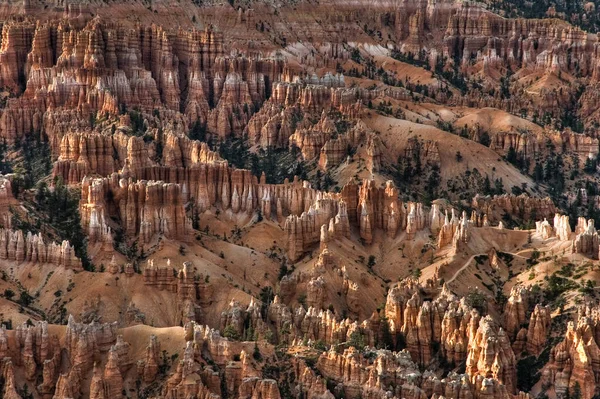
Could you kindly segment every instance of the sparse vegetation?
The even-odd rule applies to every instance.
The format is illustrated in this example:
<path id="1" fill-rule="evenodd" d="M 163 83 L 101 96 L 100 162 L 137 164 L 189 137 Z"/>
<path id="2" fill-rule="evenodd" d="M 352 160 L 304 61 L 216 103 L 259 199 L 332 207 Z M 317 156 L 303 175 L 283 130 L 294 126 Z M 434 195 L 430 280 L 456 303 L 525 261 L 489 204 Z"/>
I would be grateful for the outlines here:
<path id="1" fill-rule="evenodd" d="M 471 290 L 465 297 L 466 303 L 470 306 L 479 311 L 480 314 L 483 315 L 487 314 L 487 300 L 485 296 L 480 292 L 476 290 Z"/>

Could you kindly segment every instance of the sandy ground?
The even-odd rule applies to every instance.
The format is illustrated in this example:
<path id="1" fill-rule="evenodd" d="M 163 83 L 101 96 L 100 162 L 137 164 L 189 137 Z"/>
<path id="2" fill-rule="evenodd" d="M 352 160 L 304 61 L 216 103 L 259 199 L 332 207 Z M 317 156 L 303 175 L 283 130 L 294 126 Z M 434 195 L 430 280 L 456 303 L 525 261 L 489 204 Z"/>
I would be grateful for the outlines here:
<path id="1" fill-rule="evenodd" d="M 487 147 L 469 140 L 434 127 L 379 115 L 372 112 L 366 115 L 363 120 L 368 126 L 380 134 L 381 138 L 385 145 L 384 155 L 390 162 L 405 149 L 409 139 L 415 136 L 423 140 L 431 140 L 442 144 L 439 148 L 441 163 L 440 174 L 444 182 L 453 177 L 464 173 L 467 168 L 472 169 L 477 168 L 482 175 L 487 174 L 496 178 L 502 178 L 505 187 L 520 186 L 524 183 L 533 186 L 532 180 L 522 174 L 514 167 L 501 159 L 499 155 Z M 456 162 L 456 154 L 459 150 L 463 157 L 463 162 Z"/>

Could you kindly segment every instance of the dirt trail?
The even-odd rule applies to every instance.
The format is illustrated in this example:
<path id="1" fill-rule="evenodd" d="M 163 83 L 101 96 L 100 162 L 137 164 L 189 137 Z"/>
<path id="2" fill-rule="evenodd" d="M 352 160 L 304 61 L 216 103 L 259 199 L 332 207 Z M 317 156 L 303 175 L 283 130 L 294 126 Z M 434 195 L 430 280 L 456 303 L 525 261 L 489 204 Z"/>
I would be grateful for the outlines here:
<path id="1" fill-rule="evenodd" d="M 475 254 L 470 257 L 460 269 L 455 272 L 451 279 L 446 282 L 450 283 L 456 279 L 460 273 L 466 269 L 474 259 L 475 257 L 483 255 L 488 255 L 485 253 L 481 253 L 479 254 Z M 515 253 L 505 252 L 506 253 L 517 257 L 524 258 L 526 258 L 518 254 L 525 252 L 530 250 L 532 249 L 526 249 Z"/>
<path id="2" fill-rule="evenodd" d="M 484 254 L 475 254 L 470 257 L 460 269 L 455 272 L 451 279 L 446 282 L 449 283 L 450 283 L 456 279 L 460 273 L 466 269 L 468 267 L 475 257 L 482 255 L 486 255 Z"/>

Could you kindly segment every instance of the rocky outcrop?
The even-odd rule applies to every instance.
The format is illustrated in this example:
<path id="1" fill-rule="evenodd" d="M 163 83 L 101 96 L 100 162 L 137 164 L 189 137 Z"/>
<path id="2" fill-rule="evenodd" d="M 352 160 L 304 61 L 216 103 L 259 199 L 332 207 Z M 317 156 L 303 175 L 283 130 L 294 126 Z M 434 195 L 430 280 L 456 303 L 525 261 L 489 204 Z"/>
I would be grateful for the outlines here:
<path id="1" fill-rule="evenodd" d="M 200 214 L 214 206 L 218 207 L 222 210 L 236 214 L 246 213 L 251 215 L 261 208 L 263 218 L 277 217 L 277 220 L 283 220 L 288 214 L 300 215 L 309 209 L 319 195 L 327 199 L 333 195 L 326 193 L 320 193 L 311 187 L 309 183 L 300 181 L 296 177 L 292 183 L 286 179 L 283 184 L 267 184 L 265 175 L 261 176 L 260 180 L 248 170 L 231 168 L 226 162 L 201 163 L 197 166 L 176 168 L 154 167 L 131 172 L 137 179 L 160 181 L 179 184 L 182 190 L 183 201 L 186 202 L 193 198 L 195 207 Z"/>
<path id="2" fill-rule="evenodd" d="M 221 314 L 220 330 L 223 331 L 227 329 L 232 329 L 241 338 L 244 332 L 244 326 L 246 319 L 247 315 L 245 309 L 243 309 L 238 301 L 232 300 L 229 305 L 228 309 L 224 310 Z"/>
<path id="3" fill-rule="evenodd" d="M 294 371 L 300 383 L 307 391 L 309 399 L 315 399 L 319 398 L 324 399 L 332 399 L 334 398 L 333 394 L 327 388 L 325 379 L 317 375 L 311 368 L 307 367 L 305 363 L 301 361 L 296 361 L 293 363 L 294 367 Z"/>
<path id="4" fill-rule="evenodd" d="M 527 342 L 526 347 L 527 353 L 534 355 L 539 355 L 545 346 L 550 331 L 551 319 L 551 309 L 547 306 L 536 304 L 533 312 L 532 312 L 527 330 Z"/>
<path id="5" fill-rule="evenodd" d="M 142 272 L 145 285 L 160 290 L 166 290 L 171 292 L 177 294 L 177 309 L 179 316 L 183 323 L 200 320 L 202 313 L 201 306 L 206 306 L 210 304 L 213 291 L 213 286 L 207 282 L 202 274 L 196 275 L 192 262 L 184 262 L 182 267 L 179 271 L 170 266 L 170 260 L 167 260 L 167 267 L 156 266 L 153 259 L 150 259 Z"/>
<path id="6" fill-rule="evenodd" d="M 323 112 L 319 121 L 314 125 L 307 127 L 299 127 L 289 138 L 289 145 L 291 149 L 299 149 L 304 160 L 311 160 L 317 158 L 320 169 L 325 171 L 330 170 L 349 158 L 350 154 L 356 152 L 358 148 L 363 146 L 367 149 L 360 155 L 365 158 L 367 169 L 372 172 L 377 172 L 381 165 L 382 145 L 378 136 L 361 121 L 348 121 L 335 116 L 330 117 L 327 113 Z M 340 132 L 345 124 L 353 125 L 350 129 Z M 305 121 L 304 125 L 309 124 Z"/>
<path id="7" fill-rule="evenodd" d="M 251 143 L 258 144 L 263 147 L 285 148 L 289 146 L 299 148 L 305 159 L 312 159 L 318 156 L 321 168 L 326 169 L 337 165 L 344 159 L 349 147 L 355 148 L 364 141 L 365 137 L 372 133 L 362 122 L 354 120 L 360 111 L 360 90 L 343 89 L 343 76 L 333 79 L 342 83 L 331 84 L 327 74 L 322 78 L 315 77 L 308 80 L 322 82 L 317 84 L 311 84 L 301 80 L 290 82 L 277 82 L 273 88 L 273 95 L 250 120 L 245 131 Z M 340 122 L 340 127 L 347 123 L 353 125 L 347 132 L 337 128 L 334 122 Z M 317 123 L 309 122 L 317 112 L 321 117 Z"/>
<path id="8" fill-rule="evenodd" d="M 159 266 L 154 264 L 155 260 L 150 258 L 143 270 L 144 284 L 150 287 L 156 288 L 159 290 L 167 290 L 178 294 L 178 296 L 182 301 L 189 300 L 193 301 L 198 300 L 202 303 L 206 302 L 206 298 L 210 298 L 212 291 L 212 286 L 205 280 L 203 275 L 199 274 L 197 278 L 195 277 L 194 267 L 191 262 L 184 262 L 181 269 L 177 270 L 171 266 L 171 261 L 167 259 L 166 266 Z"/>
<path id="9" fill-rule="evenodd" d="M 415 230 L 423 229 L 425 216 L 422 212 L 421 204 L 407 204 L 408 210 L 398 201 L 398 191 L 389 180 L 384 187 L 376 187 L 373 180 L 365 180 L 361 186 L 349 184 L 344 187 L 341 192 L 342 199 L 348 204 L 348 208 L 352 222 L 356 221 L 360 229 L 361 236 L 367 244 L 371 244 L 373 231 L 377 228 L 382 229 L 391 237 L 395 236 L 398 230 L 406 228 L 409 235 Z"/>
<path id="10" fill-rule="evenodd" d="M 120 369 L 120 357 L 116 346 L 112 346 L 108 353 L 108 360 L 105 366 L 103 377 L 104 383 L 104 390 L 105 392 L 104 397 L 109 398 L 117 396 L 123 391 L 123 378 Z"/>
<path id="11" fill-rule="evenodd" d="M 47 263 L 73 270 L 83 270 L 81 261 L 75 254 L 75 250 L 71 244 L 67 241 L 63 241 L 62 244 L 56 243 L 45 243 L 41 233 L 35 235 L 30 232 L 25 233 L 21 230 L 0 229 L 0 259 L 4 259 L 21 263 L 26 262 Z"/>
<path id="12" fill-rule="evenodd" d="M 51 391 L 54 379 L 56 386 L 54 397 L 61 398 L 71 398 L 80 397 L 86 383 L 85 376 L 91 373 L 91 378 L 89 387 L 90 397 L 99 398 L 106 398 L 120 395 L 124 386 L 124 375 L 132 365 L 129 352 L 131 347 L 121 336 L 117 336 L 117 330 L 116 323 L 106 324 L 93 323 L 89 324 L 76 323 L 71 315 L 69 319 L 64 340 L 64 355 L 53 358 L 52 372 L 47 372 L 48 360 L 44 365 L 44 383 L 39 387 Z M 103 372 L 99 363 L 103 357 L 107 360 Z M 60 369 L 69 371 L 58 376 Z M 51 377 L 52 373 L 57 377 Z"/>
<path id="13" fill-rule="evenodd" d="M 502 214 L 506 213 L 514 218 L 529 220 L 536 220 L 540 218 L 553 218 L 557 210 L 555 206 L 550 198 L 544 198 L 530 197 L 524 194 L 518 196 L 506 194 L 492 197 L 478 195 L 472 199 L 472 207 L 482 214 L 486 214 L 490 222 L 496 222 L 501 220 Z"/>
<path id="14" fill-rule="evenodd" d="M 438 248 L 442 248 L 452 243 L 460 222 L 456 216 L 453 208 L 451 212 L 452 216 L 451 218 L 448 217 L 448 213 L 446 210 L 444 221 L 439 230 L 437 244 Z"/>
<path id="15" fill-rule="evenodd" d="M 458 364 L 466 359 L 468 346 L 476 331 L 480 318 L 478 312 L 474 310 L 444 289 L 437 296 L 434 289 L 435 300 L 429 301 L 424 301 L 421 294 L 422 287 L 412 280 L 406 280 L 390 290 L 387 297 L 385 312 L 392 333 L 401 334 L 414 361 L 420 364 L 427 364 L 432 359 L 434 346 L 439 346 L 441 355 L 451 364 Z"/>
<path id="16" fill-rule="evenodd" d="M 323 310 L 322 287 L 318 287 L 311 294 L 307 295 L 306 303 L 321 305 L 317 307 L 309 306 L 307 310 L 303 307 L 289 307 L 282 302 L 279 296 L 275 296 L 273 302 L 266 306 L 266 320 L 261 316 L 261 304 L 253 299 L 246 308 L 236 301 L 230 302 L 229 307 L 221 313 L 221 331 L 227 329 L 228 333 L 243 340 L 249 340 L 270 335 L 272 339 L 280 343 L 295 344 L 300 344 L 307 341 L 312 342 L 320 341 L 328 345 L 337 342 L 344 342 L 350 339 L 351 334 L 361 328 L 370 335 L 368 339 L 370 343 L 374 344 L 375 338 L 371 329 L 374 328 L 370 320 L 360 323 L 347 319 L 338 319 L 330 309 Z M 307 281 L 310 284 L 317 285 L 325 282 L 322 278 Z"/>
<path id="17" fill-rule="evenodd" d="M 374 181 L 366 180 L 359 186 L 352 183 L 345 186 L 341 192 L 341 197 L 347 204 L 351 223 L 357 223 L 362 237 L 367 245 L 372 241 L 374 229 L 381 229 L 391 238 L 395 237 L 398 232 L 404 230 L 408 238 L 412 239 L 418 231 L 428 228 L 438 229 L 441 215 L 437 206 L 433 206 L 430 210 L 426 210 L 421 203 L 410 202 L 403 204 L 398 198 L 398 192 L 391 181 L 386 182 L 384 187 L 376 187 Z"/>
<path id="18" fill-rule="evenodd" d="M 156 266 L 153 259 L 150 259 L 143 271 L 144 283 L 149 286 L 157 288 L 158 290 L 162 290 L 166 289 L 175 292 L 177 288 L 175 274 L 172 267 L 170 267 L 170 260 L 167 261 L 167 267 L 162 267 Z"/>
<path id="19" fill-rule="evenodd" d="M 567 330 L 563 341 L 556 345 L 550 352 L 550 359 L 543 372 L 542 383 L 555 389 L 558 395 L 565 395 L 568 390 L 578 384 L 583 398 L 589 399 L 595 395 L 595 382 L 600 371 L 598 367 L 600 352 L 598 348 L 596 334 L 598 318 L 597 308 L 583 307 L 579 309 L 579 316 L 577 321 L 570 321 L 567 326 Z"/>
<path id="20" fill-rule="evenodd" d="M 562 215 L 555 213 L 552 226 L 546 218 L 545 220 L 536 222 L 536 234 L 540 235 L 541 238 L 545 240 L 554 237 L 562 241 L 570 240 L 572 231 L 569 222 L 569 217 L 566 215 Z M 582 239 L 586 239 L 583 236 L 584 232 L 587 228 L 587 223 L 585 219 L 578 224 L 578 235 L 582 235 Z M 578 247 L 583 248 L 584 243 L 580 242 Z M 591 255 L 591 248 L 585 250 Z M 588 243 L 592 245 L 591 241 Z M 593 228 L 593 222 L 592 224 L 592 230 Z"/>
<path id="21" fill-rule="evenodd" d="M 511 290 L 510 295 L 504 308 L 504 321 L 503 323 L 505 331 L 511 341 L 514 341 L 522 325 L 526 323 L 527 319 L 527 312 L 529 307 L 528 302 L 527 291 L 523 286 L 516 285 Z"/>
<path id="22" fill-rule="evenodd" d="M 64 373 L 59 376 L 56 386 L 54 397 L 55 398 L 59 399 L 76 398 L 80 397 L 81 393 L 82 384 L 81 383 L 82 376 L 78 368 L 72 368 L 68 373 Z M 98 381 L 97 379 L 94 381 Z M 96 385 L 96 387 L 100 384 Z"/>
<path id="23" fill-rule="evenodd" d="M 361 392 L 364 386 L 373 385 L 372 381 L 369 385 L 370 370 L 367 369 L 365 360 L 355 348 L 352 347 L 348 349 L 345 349 L 343 353 L 337 353 L 334 349 L 324 353 L 318 358 L 317 367 L 322 374 L 328 376 L 338 381 L 344 381 L 344 394 L 350 396 Z"/>
<path id="24" fill-rule="evenodd" d="M 142 376 L 144 382 L 149 383 L 153 382 L 158 374 L 159 369 L 160 353 L 161 355 L 160 343 L 155 335 L 151 335 L 148 345 L 146 349 L 146 356 L 144 360 L 139 360 L 137 364 L 138 375 Z"/>
<path id="25" fill-rule="evenodd" d="M 283 68 L 283 60 L 276 58 L 246 57 L 242 55 L 226 56 L 223 47 L 223 34 L 209 27 L 203 31 L 181 29 L 168 31 L 161 26 L 140 24 L 131 29 L 100 18 L 90 19 L 89 13 L 82 19 L 90 21 L 71 25 L 52 20 L 37 24 L 32 19 L 10 22 L 3 26 L 2 39 L 0 84 L 16 92 L 26 89 L 21 97 L 10 101 L 0 120 L 0 135 L 11 142 L 31 131 L 40 131 L 42 120 L 63 109 L 78 109 L 85 123 L 98 113 L 114 115 L 124 108 L 137 108 L 151 112 L 162 107 L 175 111 L 182 111 L 188 123 L 197 120 L 219 135 L 240 134 L 257 106 L 265 100 L 274 81 L 278 80 Z"/>
<path id="26" fill-rule="evenodd" d="M 466 365 L 466 372 L 470 376 L 472 383 L 476 383 L 478 376 L 488 378 L 491 376 L 507 387 L 507 390 L 512 393 L 516 392 L 516 358 L 513 351 L 508 337 L 506 333 L 490 316 L 486 316 L 480 322 L 477 331 L 470 341 L 468 351 Z"/>
<path id="27" fill-rule="evenodd" d="M 565 149 L 578 155 L 581 162 L 585 162 L 586 159 L 591 158 L 595 158 L 599 152 L 600 146 L 598 138 L 576 133 L 566 128 L 560 135 Z M 581 104 L 586 104 L 583 100 Z"/>
<path id="28" fill-rule="evenodd" d="M 252 398 L 277 399 L 281 398 L 277 381 L 270 379 L 261 379 L 257 377 L 247 378 L 243 380 L 238 392 L 239 397 L 244 398 Z"/>
<path id="29" fill-rule="evenodd" d="M 306 303 L 308 307 L 312 307 L 319 310 L 323 308 L 325 303 L 325 281 L 322 277 L 318 277 L 310 280 L 307 285 L 306 299 Z"/>
<path id="30" fill-rule="evenodd" d="M 90 324 L 76 323 L 73 316 L 69 316 L 65 338 L 65 348 L 68 354 L 73 368 L 77 369 L 82 373 L 89 371 L 92 367 L 95 359 L 99 358 L 99 354 L 108 352 L 117 341 L 117 323 L 108 323 L 100 324 L 94 322 Z"/>
<path id="31" fill-rule="evenodd" d="M 544 221 L 536 221 L 536 233 L 540 235 L 544 240 L 548 239 L 554 236 L 554 230 L 553 226 L 549 223 L 547 219 L 542 220 Z"/>
<path id="32" fill-rule="evenodd" d="M 244 133 L 248 135 L 248 138 L 251 143 L 259 144 L 263 147 L 288 148 L 289 138 L 292 135 L 297 125 L 295 121 L 301 111 L 295 107 L 287 107 L 267 101 L 259 111 L 249 120 Z"/>
<path id="33" fill-rule="evenodd" d="M 448 219 L 448 213 L 445 214 L 444 222 L 439 230 L 437 242 L 439 249 L 443 248 L 451 243 L 455 250 L 460 244 L 464 244 L 469 242 L 472 227 L 477 224 L 471 219 L 467 218 L 466 212 L 463 211 L 462 216 L 460 219 L 455 216 L 454 209 L 452 209 L 452 218 Z M 436 210 L 433 208 L 432 212 Z"/>
<path id="34" fill-rule="evenodd" d="M 547 339 L 549 335 L 551 323 L 551 311 L 550 307 L 536 304 L 531 312 L 530 296 L 531 296 L 530 290 L 521 285 L 517 285 L 512 288 L 509 298 L 504 308 L 504 315 L 503 325 L 507 335 L 512 343 L 513 352 L 518 356 L 524 351 L 528 354 L 537 356 L 545 348 Z"/>
<path id="35" fill-rule="evenodd" d="M 320 153 L 323 147 L 337 131 L 333 120 L 329 118 L 324 111 L 319 122 L 309 128 L 300 128 L 295 131 L 293 135 L 289 137 L 290 148 L 297 147 L 301 152 L 304 160 L 311 160 L 316 158 Z"/>
<path id="36" fill-rule="evenodd" d="M 80 210 L 82 217 L 82 225 L 87 232 L 91 241 L 112 242 L 111 230 L 108 224 L 108 220 L 111 215 L 108 210 L 114 210 L 125 233 L 131 236 L 139 236 L 146 244 L 157 234 L 161 234 L 168 238 L 186 240 L 191 229 L 191 221 L 187 218 L 184 206 L 182 189 L 180 185 L 151 181 L 139 181 L 135 182 L 130 179 L 121 178 L 116 173 L 107 178 L 99 179 L 85 178 L 82 184 L 82 195 L 80 203 Z"/>
<path id="37" fill-rule="evenodd" d="M 569 240 L 571 235 L 571 228 L 569 222 L 569 217 L 566 215 L 561 215 L 557 213 L 554 217 L 554 228 L 556 237 L 560 240 L 565 241 Z"/>
<path id="38" fill-rule="evenodd" d="M 9 358 L 3 360 L 0 370 L 2 374 L 3 380 L 5 381 L 4 386 L 3 397 L 9 399 L 22 399 L 21 395 L 18 393 L 17 388 L 18 387 L 13 365 Z"/>
<path id="39" fill-rule="evenodd" d="M 120 395 L 123 389 L 123 374 L 130 368 L 129 345 L 116 335 L 116 324 L 86 324 L 76 323 L 71 316 L 65 332 L 64 327 L 51 326 L 46 322 L 29 321 L 9 331 L 0 328 L 0 350 L 5 362 L 1 369 L 4 383 L 2 394 L 6 397 L 20 398 L 20 393 L 25 392 L 23 384 L 28 385 L 28 390 L 44 396 L 60 398 L 75 398 L 82 397 L 82 391 L 87 390 L 89 385 L 90 397 L 106 398 L 110 395 Z M 14 380 L 13 365 L 18 367 L 18 379 Z M 99 364 L 103 358 L 107 360 L 103 373 Z M 91 380 L 85 378 L 91 373 Z"/>
<path id="40" fill-rule="evenodd" d="M 58 158 L 54 166 L 53 175 L 62 177 L 65 182 L 71 184 L 80 184 L 84 177 L 93 175 L 108 176 L 120 169 L 124 164 L 146 166 L 150 161 L 142 139 L 138 137 L 127 137 L 123 132 L 119 132 L 114 135 L 104 135 L 96 133 L 67 133 L 61 138 Z"/>
<path id="41" fill-rule="evenodd" d="M 294 333 L 296 340 L 301 340 L 305 337 L 313 341 L 317 341 L 321 340 L 329 344 L 336 342 L 343 342 L 347 341 L 352 333 L 359 329 L 359 324 L 348 319 L 338 320 L 330 310 L 323 310 L 311 307 L 306 310 L 297 308 L 292 315 L 290 311 L 290 316 L 291 326 L 295 328 Z M 278 315 L 279 323 L 287 318 L 279 315 L 285 315 L 280 306 L 273 308 L 273 311 L 270 310 L 270 315 Z"/>
<path id="42" fill-rule="evenodd" d="M 298 105 L 306 112 L 314 113 L 332 109 L 337 110 L 350 117 L 359 115 L 360 111 L 360 104 L 359 100 L 361 94 L 359 90 L 343 88 L 330 87 L 323 85 L 307 85 L 301 82 L 285 82 L 281 81 L 273 85 L 271 102 L 278 105 L 287 107 Z"/>
<path id="43" fill-rule="evenodd" d="M 191 345 L 187 345 L 183 359 L 177 364 L 176 371 L 169 378 L 163 388 L 163 394 L 165 398 L 173 399 L 184 395 L 191 392 L 199 398 L 206 399 L 219 399 L 219 395 L 211 392 L 207 386 L 203 384 L 200 369 L 200 365 L 194 361 L 194 353 Z M 218 373 L 215 372 L 217 381 L 219 381 Z M 217 385 L 218 392 L 220 393 L 220 387 Z"/>
<path id="44" fill-rule="evenodd" d="M 579 218 L 575 233 L 577 234 L 573 243 L 573 253 L 581 253 L 591 257 L 593 259 L 598 258 L 599 250 L 599 240 L 598 233 L 594 226 L 594 220 L 592 219 L 587 221 L 583 218 Z"/>
<path id="45" fill-rule="evenodd" d="M 381 141 L 378 136 L 373 135 L 369 135 L 366 145 L 366 167 L 371 173 L 375 173 L 379 171 L 381 167 L 382 163 L 382 145 Z"/>
<path id="46" fill-rule="evenodd" d="M 299 345 L 303 342 L 331 345 L 331 349 L 320 354 L 315 365 L 319 376 L 299 358 L 291 359 L 285 376 L 294 376 L 288 383 L 308 391 L 307 398 L 332 398 L 334 392 L 353 397 L 359 394 L 382 398 L 390 391 L 399 396 L 425 398 L 444 392 L 454 395 L 479 395 L 482 391 L 498 399 L 511 398 L 511 382 L 514 372 L 508 335 L 488 317 L 481 319 L 478 313 L 432 280 L 421 286 L 414 280 L 404 280 L 389 291 L 385 314 L 394 340 L 401 336 L 407 349 L 399 352 L 371 349 L 359 350 L 353 347 L 338 350 L 334 344 L 349 342 L 359 333 L 370 347 L 375 347 L 383 318 L 376 315 L 360 323 L 347 319 L 339 320 L 331 311 L 300 307 L 292 311 L 276 298 L 267 308 L 265 320 L 261 314 L 261 306 L 253 301 L 247 308 L 234 301 L 222 316 L 222 328 L 241 330 L 242 336 L 248 336 L 248 326 L 260 336 L 273 327 L 278 341 Z M 64 356 L 59 355 L 62 349 L 57 338 L 49 335 L 45 323 L 16 328 L 16 340 L 6 340 L 6 331 L 0 330 L 0 354 L 9 352 L 8 342 L 17 342 L 18 364 L 33 377 L 41 372 L 39 365 L 43 363 L 43 383 L 39 388 L 51 393 L 54 385 L 56 398 L 80 397 L 88 389 L 92 398 L 105 398 L 119 394 L 127 385 L 126 376 L 134 361 L 130 357 L 130 345 L 117 335 L 116 324 L 79 324 L 70 317 L 64 337 Z M 258 343 L 232 341 L 222 337 L 218 331 L 191 321 L 186 323 L 182 331 L 186 344 L 162 388 L 164 397 L 174 398 L 185 392 L 192 392 L 199 398 L 216 399 L 224 388 L 230 394 L 242 397 L 280 397 L 281 382 L 264 378 L 245 349 Z M 156 336 L 151 335 L 144 351 L 138 346 L 137 375 L 142 384 L 150 384 L 155 381 L 164 357 Z M 433 373 L 420 371 L 419 365 L 425 365 L 439 355 L 452 364 L 467 362 L 467 375 L 450 374 L 441 380 Z M 539 336 L 546 323 L 543 306 L 535 309 L 530 322 L 530 334 Z M 221 378 L 211 362 L 224 371 L 225 384 L 221 385 Z M 58 375 L 65 358 L 68 363 L 68 371 Z M 510 315 L 519 307 L 508 306 Z M 329 391 L 325 378 L 334 384 Z M 266 352 L 261 339 L 260 344 L 263 356 Z M 528 338 L 528 343 L 541 342 Z M 5 379 L 10 390 L 10 379 Z"/>
<path id="47" fill-rule="evenodd" d="M 0 63 L 2 67 L 0 71 L 0 86 L 9 88 L 14 91 L 19 91 L 23 89 L 24 79 L 24 70 L 27 59 L 27 53 L 31 43 L 31 39 L 34 33 L 35 25 L 29 21 L 15 21 L 11 23 L 3 24 L 2 31 L 2 45 L 0 53 Z"/>
<path id="48" fill-rule="evenodd" d="M 586 158 L 590 156 L 595 157 L 598 152 L 598 139 L 566 129 L 560 132 L 555 130 L 551 130 L 535 133 L 525 130 L 512 128 L 508 131 L 496 131 L 491 134 L 489 147 L 500 155 L 505 156 L 511 151 L 515 151 L 522 158 L 534 162 L 536 156 L 543 156 L 547 150 L 547 144 L 551 142 L 553 146 L 559 147 L 565 152 L 573 153 L 578 155 L 580 162 L 584 162 Z M 478 124 L 469 128 L 469 136 L 472 140 L 480 142 L 480 139 L 484 133 L 490 135 Z"/>
<path id="49" fill-rule="evenodd" d="M 6 228 L 12 228 L 12 222 L 11 207 L 17 205 L 17 200 L 14 198 L 11 180 L 12 176 L 10 175 L 0 175 L 0 223 Z"/>
<path id="50" fill-rule="evenodd" d="M 12 348 L 17 353 L 16 364 L 24 368 L 26 381 L 34 381 L 41 370 L 46 370 L 46 363 L 50 362 L 54 363 L 60 352 L 60 348 L 57 336 L 49 334 L 47 322 L 37 322 L 30 325 L 25 324 L 17 326 L 15 333 L 15 340 L 16 348 Z M 3 349 L 4 354 L 8 357 L 8 342 L 5 341 L 6 344 Z M 55 380 L 56 374 L 52 373 L 51 379 Z M 5 332 L 3 337 L 6 338 Z"/>
<path id="51" fill-rule="evenodd" d="M 218 154 L 210 150 L 207 144 L 170 133 L 160 133 L 161 128 L 153 128 L 148 130 L 145 137 L 152 138 L 149 147 L 142 138 L 128 136 L 125 127 L 121 127 L 113 134 L 92 132 L 84 133 L 67 133 L 63 135 L 59 145 L 52 151 L 59 157 L 54 164 L 53 175 L 62 177 L 64 181 L 70 184 L 80 184 L 85 177 L 98 175 L 106 177 L 123 169 L 125 173 L 151 167 L 157 165 L 157 161 L 168 167 L 182 167 L 221 160 Z M 159 145 L 161 149 L 160 153 L 156 150 Z"/>
<path id="52" fill-rule="evenodd" d="M 293 261 L 297 260 L 312 244 L 318 243 L 321 238 L 321 226 L 329 226 L 325 236 L 329 239 L 333 237 L 347 237 L 349 234 L 349 226 L 347 209 L 344 202 L 331 199 L 317 199 L 314 205 L 310 207 L 307 212 L 303 212 L 300 216 L 292 215 L 287 218 L 285 222 L 285 227 L 288 257 Z"/>
<path id="53" fill-rule="evenodd" d="M 187 352 L 189 348 L 193 348 L 192 353 L 199 358 L 200 356 L 200 351 L 205 347 L 214 362 L 220 365 L 223 365 L 232 358 L 233 353 L 231 351 L 229 341 L 221 336 L 219 332 L 207 326 L 197 324 L 193 322 L 188 322 L 184 327 L 186 340 L 188 343 Z"/>
<path id="54" fill-rule="evenodd" d="M 494 379 L 477 376 L 472 383 L 467 375 L 451 373 L 444 379 L 440 379 L 433 373 L 428 372 L 420 373 L 418 367 L 410 358 L 410 354 L 406 351 L 394 352 L 382 350 L 369 350 L 363 355 L 351 347 L 340 354 L 334 350 L 322 353 L 317 363 L 317 367 L 322 375 L 326 376 L 337 383 L 335 391 L 349 397 L 360 395 L 375 397 L 385 396 L 387 392 L 392 392 L 396 397 L 419 398 L 425 398 L 441 394 L 456 397 L 478 395 L 484 392 L 494 398 L 512 397 L 505 386 Z M 367 356 L 374 360 L 368 361 Z"/>

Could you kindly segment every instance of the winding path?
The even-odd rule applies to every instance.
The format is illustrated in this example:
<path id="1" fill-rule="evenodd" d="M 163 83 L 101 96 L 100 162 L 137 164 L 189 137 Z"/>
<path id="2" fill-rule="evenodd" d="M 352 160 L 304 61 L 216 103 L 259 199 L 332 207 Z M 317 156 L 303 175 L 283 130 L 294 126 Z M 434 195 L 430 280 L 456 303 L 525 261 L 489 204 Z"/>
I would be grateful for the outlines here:
<path id="1" fill-rule="evenodd" d="M 470 257 L 460 269 L 455 272 L 451 279 L 446 282 L 450 283 L 456 279 L 460 273 L 466 269 L 474 259 L 475 257 L 483 255 L 487 255 L 487 253 L 482 253 L 478 254 L 475 254 Z M 512 255 L 513 257 L 517 257 L 524 258 L 526 258 L 519 254 L 533 249 L 525 249 L 515 253 L 505 252 L 503 252 Z"/>
<path id="2" fill-rule="evenodd" d="M 451 279 L 446 282 L 446 283 L 450 283 L 456 279 L 460 273 L 466 269 L 474 259 L 476 257 L 482 255 L 487 255 L 485 254 L 475 254 L 470 257 L 460 269 L 455 272 Z"/>

